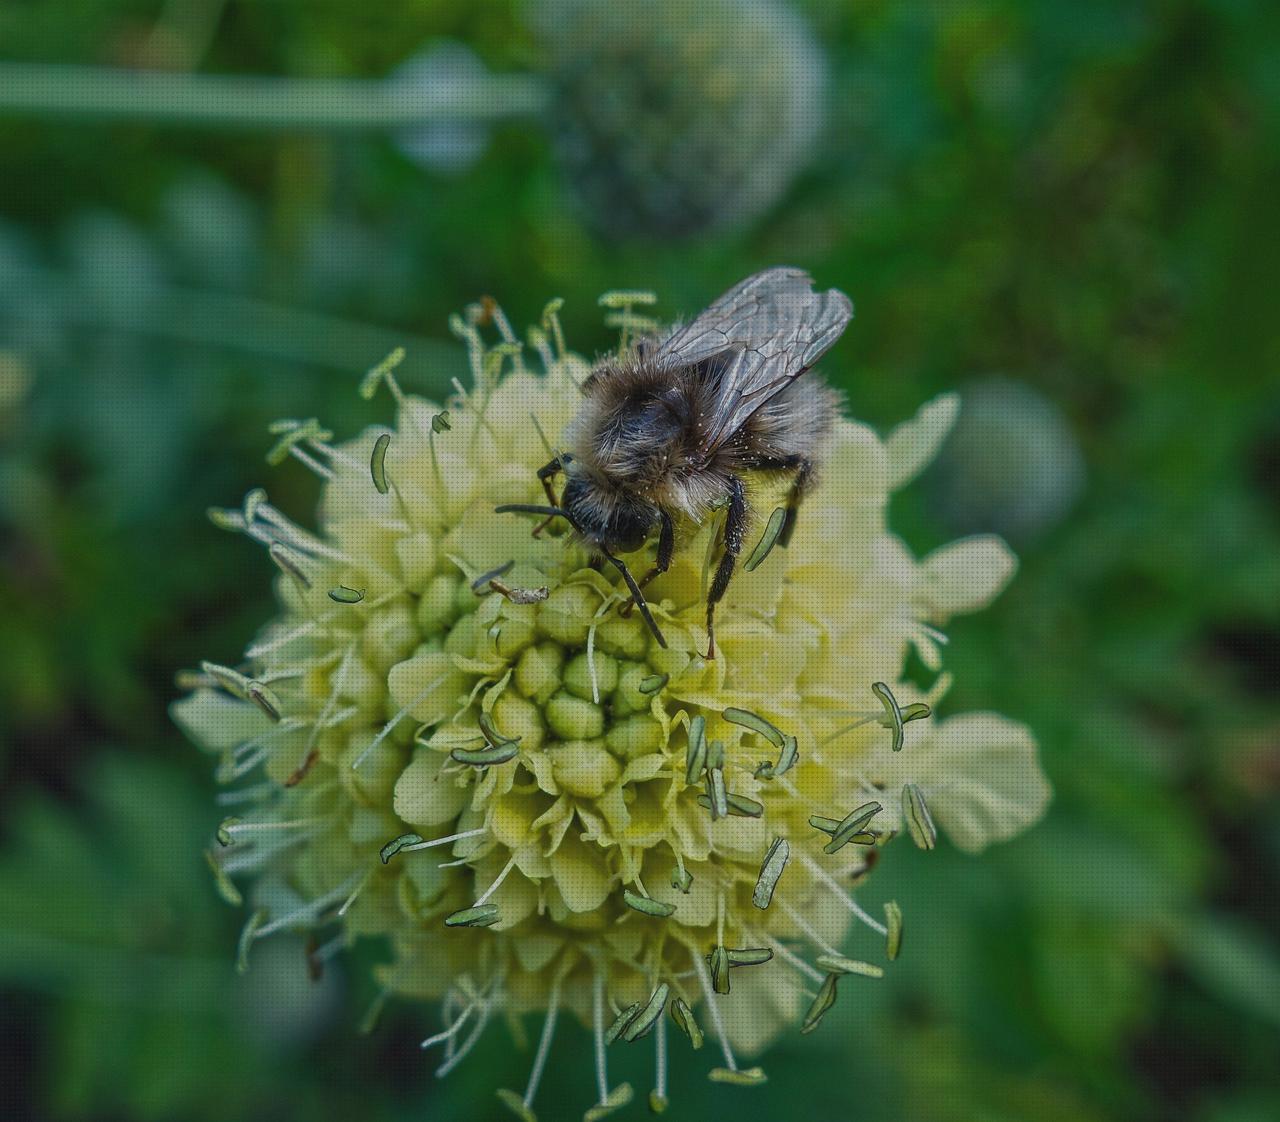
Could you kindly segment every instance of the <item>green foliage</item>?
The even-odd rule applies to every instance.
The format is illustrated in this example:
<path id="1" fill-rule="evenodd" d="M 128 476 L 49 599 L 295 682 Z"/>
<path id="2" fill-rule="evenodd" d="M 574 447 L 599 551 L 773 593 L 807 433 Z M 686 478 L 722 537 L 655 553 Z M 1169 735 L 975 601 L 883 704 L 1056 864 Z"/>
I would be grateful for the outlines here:
<path id="1" fill-rule="evenodd" d="M 1036 730 L 1056 797 L 1045 823 L 977 863 L 944 845 L 926 858 L 905 845 L 885 852 L 908 924 L 901 960 L 863 1004 L 842 999 L 816 1034 L 773 1054 L 768 1085 L 748 1092 L 705 1085 L 673 1054 L 677 1110 L 707 1116 L 741 1100 L 771 1117 L 863 1113 L 923 1119 L 1165 1119 L 1248 1122 L 1278 1115 L 1280 692 L 1280 338 L 1272 326 L 1280 223 L 1274 6 L 1251 2 L 803 4 L 829 60 L 830 120 L 816 156 L 782 200 L 751 227 L 683 243 L 598 241 L 581 215 L 540 122 L 500 123 L 475 165 L 451 174 L 424 171 L 384 136 L 198 131 L 0 118 L 0 864 L 0 987 L 18 999 L 34 1075 L 16 1110 L 59 1119 L 469 1115 L 528 1067 L 496 1029 L 468 1068 L 435 1085 L 412 1040 L 438 1028 L 431 1011 L 397 1008 L 370 1042 L 354 1032 L 365 999 L 296 987 L 301 948 L 264 940 L 244 980 L 233 974 L 236 918 L 218 898 L 201 856 L 219 817 L 203 767 L 167 722 L 173 672 L 209 652 L 239 650 L 265 615 L 270 561 L 206 524 L 203 513 L 264 482 L 279 507 L 305 517 L 316 484 L 295 461 L 267 473 L 268 423 L 281 416 L 326 416 L 352 432 L 378 413 L 354 393 L 361 374 L 401 344 L 406 389 L 438 389 L 426 372 L 465 368 L 446 331 L 447 315 L 487 292 L 520 325 L 558 294 L 567 331 L 587 349 L 607 345 L 594 296 L 607 288 L 654 288 L 662 316 L 690 311 L 749 270 L 785 260 L 852 294 L 858 318 L 824 366 L 858 416 L 887 428 L 939 393 L 1000 378 L 1035 390 L 1080 449 L 1084 490 L 1019 543 L 1019 576 L 989 613 L 955 624 L 946 658 L 960 684 L 942 710 L 997 708 Z M 345 4 L 170 4 L 159 36 L 156 4 L 92 0 L 0 10 L 0 35 L 11 58 L 332 77 L 381 77 L 440 36 L 465 42 L 495 71 L 541 69 L 530 5 L 485 0 L 360 10 Z M 950 520 L 983 530 L 981 503 L 957 510 L 955 472 L 1027 471 L 963 459 L 961 447 L 892 513 L 918 550 L 951 536 Z M 551 1064 L 543 1099 L 578 1102 L 587 1077 L 579 1063 Z M 640 1061 L 626 1055 L 612 1076 L 646 1087 Z M 190 23 L 204 8 L 214 21 L 204 48 Z M 1001 502 L 1036 501 L 1004 477 Z M 588 1048 L 566 1024 L 560 1047 Z"/>

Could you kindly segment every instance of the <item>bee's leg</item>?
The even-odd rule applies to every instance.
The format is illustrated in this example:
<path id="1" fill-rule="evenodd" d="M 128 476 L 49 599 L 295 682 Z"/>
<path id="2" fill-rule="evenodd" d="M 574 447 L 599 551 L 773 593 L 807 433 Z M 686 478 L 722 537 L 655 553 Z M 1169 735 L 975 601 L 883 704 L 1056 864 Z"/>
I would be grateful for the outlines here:
<path id="1" fill-rule="evenodd" d="M 572 455 L 565 453 L 561 453 L 537 471 L 537 475 L 544 488 L 549 506 L 559 506 L 559 501 L 553 490 L 551 481 L 554 476 L 564 470 L 564 465 L 572 460 Z M 532 532 L 532 536 L 538 537 L 545 528 L 554 520 L 554 516 L 550 516 L 536 526 Z"/>
<path id="2" fill-rule="evenodd" d="M 786 505 L 785 521 L 779 534 L 778 544 L 785 548 L 789 545 L 796 524 L 799 506 L 813 475 L 813 462 L 797 456 L 795 466 L 796 471 Z"/>
<path id="3" fill-rule="evenodd" d="M 593 570 L 598 571 L 602 570 L 604 563 L 604 557 L 596 552 L 590 558 L 588 562 L 588 567 Z"/>
<path id="4" fill-rule="evenodd" d="M 724 551 L 708 593 L 707 604 L 708 659 L 715 659 L 714 618 L 715 605 L 723 598 L 735 570 L 736 561 L 742 545 L 745 528 L 747 508 L 745 488 L 741 480 L 735 476 L 730 476 L 728 490 L 729 502 L 724 531 Z"/>
<path id="5" fill-rule="evenodd" d="M 660 508 L 661 527 L 655 563 L 638 582 L 638 586 L 643 589 L 653 578 L 669 569 L 674 553 L 674 529 L 673 522 L 669 513 Z M 629 616 L 636 605 L 634 598 L 621 608 L 620 615 Z"/>

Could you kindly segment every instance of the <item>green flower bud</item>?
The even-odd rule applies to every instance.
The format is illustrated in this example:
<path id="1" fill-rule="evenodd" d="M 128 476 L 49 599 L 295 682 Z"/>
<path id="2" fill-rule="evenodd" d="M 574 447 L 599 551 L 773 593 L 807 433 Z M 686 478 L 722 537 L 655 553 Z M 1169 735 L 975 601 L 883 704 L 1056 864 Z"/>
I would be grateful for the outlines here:
<path id="1" fill-rule="evenodd" d="M 447 629 L 459 615 L 455 602 L 460 580 L 447 574 L 433 576 L 427 584 L 418 602 L 416 613 L 416 621 L 422 633 L 430 635 Z"/>
<path id="2" fill-rule="evenodd" d="M 602 709 L 588 701 L 566 692 L 561 692 L 552 697 L 546 705 L 545 712 L 548 725 L 553 733 L 562 740 L 593 739 L 601 736 L 605 728 L 605 717 Z"/>
<path id="3" fill-rule="evenodd" d="M 593 617 L 599 605 L 599 595 L 584 584 L 565 585 L 553 590 L 546 601 L 540 605 L 538 613 L 539 626 L 544 634 L 568 647 L 584 647 Z"/>
<path id="4" fill-rule="evenodd" d="M 553 761 L 553 774 L 563 790 L 571 795 L 587 798 L 598 798 L 621 775 L 621 767 L 612 754 L 599 741 L 570 741 L 547 750 Z"/>
<path id="5" fill-rule="evenodd" d="M 663 727 L 651 716 L 639 714 L 622 719 L 613 724 L 606 736 L 606 742 L 610 750 L 625 759 L 658 752 L 663 744 Z"/>
<path id="6" fill-rule="evenodd" d="M 592 700 L 596 697 L 606 697 L 616 689 L 618 679 L 618 662 L 609 655 L 596 651 L 590 659 L 584 651 L 570 660 L 564 671 L 564 685 L 567 690 L 582 699 Z M 594 685 L 591 673 L 591 664 L 595 665 Z"/>
<path id="7" fill-rule="evenodd" d="M 553 643 L 545 642 L 525 650 L 520 657 L 515 674 L 515 686 L 523 695 L 543 704 L 559 689 L 563 681 L 562 670 L 565 660 L 564 649 Z"/>

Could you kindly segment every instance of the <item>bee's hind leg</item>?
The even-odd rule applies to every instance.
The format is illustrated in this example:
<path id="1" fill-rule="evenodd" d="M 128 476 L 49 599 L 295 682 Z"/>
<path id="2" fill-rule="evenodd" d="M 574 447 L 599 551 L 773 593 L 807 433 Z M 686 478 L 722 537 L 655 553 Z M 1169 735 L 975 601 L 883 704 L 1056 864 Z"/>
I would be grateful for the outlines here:
<path id="1" fill-rule="evenodd" d="M 670 567 L 673 558 L 675 542 L 673 520 L 666 510 L 659 508 L 661 526 L 655 563 L 638 582 L 638 586 L 642 589 L 656 576 L 666 572 Z M 637 604 L 634 598 L 621 608 L 620 615 L 629 616 Z"/>
<path id="2" fill-rule="evenodd" d="M 788 546 L 795 529 L 800 504 L 812 480 L 814 469 L 813 461 L 797 456 L 794 463 L 795 473 L 785 509 L 785 519 L 778 538 L 778 544 L 784 548 Z"/>
<path id="3" fill-rule="evenodd" d="M 566 464 L 572 460 L 572 455 L 562 452 L 537 471 L 537 476 L 543 487 L 549 506 L 559 507 L 559 501 L 554 492 L 551 481 L 554 476 L 564 470 Z M 555 516 L 549 516 L 537 525 L 532 532 L 532 536 L 539 537 L 542 531 L 553 521 Z"/>
<path id="4" fill-rule="evenodd" d="M 729 501 L 724 531 L 724 551 L 712 582 L 707 599 L 708 660 L 715 659 L 714 617 L 715 606 L 723 597 L 734 574 L 736 563 L 743 542 L 747 510 L 745 487 L 738 477 L 730 476 L 728 490 Z"/>

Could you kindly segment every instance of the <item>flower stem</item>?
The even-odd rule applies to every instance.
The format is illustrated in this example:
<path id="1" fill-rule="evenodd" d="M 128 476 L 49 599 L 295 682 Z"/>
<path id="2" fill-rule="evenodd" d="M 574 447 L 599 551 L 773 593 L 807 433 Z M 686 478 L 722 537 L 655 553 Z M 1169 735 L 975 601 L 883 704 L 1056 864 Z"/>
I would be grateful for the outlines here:
<path id="1" fill-rule="evenodd" d="M 155 124 L 191 126 L 343 131 L 409 128 L 435 123 L 481 122 L 536 113 L 546 104 L 547 92 L 539 78 L 522 74 L 487 75 L 436 83 L 362 79 L 303 79 L 222 74 L 182 74 L 103 67 L 8 62 L 0 65 L 0 112 L 101 119 L 143 120 Z"/>

